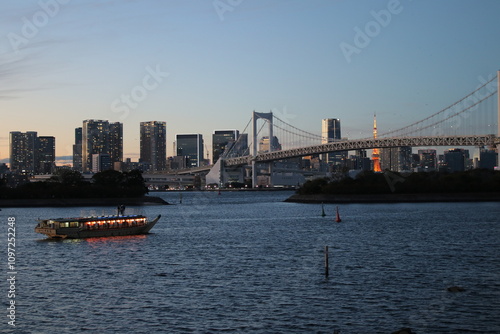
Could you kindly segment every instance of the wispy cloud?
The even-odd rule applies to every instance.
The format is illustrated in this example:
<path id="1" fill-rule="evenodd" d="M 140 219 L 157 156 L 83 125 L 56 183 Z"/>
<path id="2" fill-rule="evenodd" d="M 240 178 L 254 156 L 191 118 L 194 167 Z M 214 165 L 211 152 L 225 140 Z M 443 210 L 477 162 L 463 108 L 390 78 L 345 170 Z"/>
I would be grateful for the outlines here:
<path id="1" fill-rule="evenodd" d="M 0 99 L 13 98 L 18 97 L 26 92 L 45 89 L 50 89 L 50 86 L 38 84 L 37 79 L 41 78 L 47 74 L 58 70 L 59 66 L 46 57 L 44 55 L 48 49 L 63 42 L 49 39 L 35 41 L 18 52 L 10 51 L 4 49 L 0 54 Z"/>
<path id="2" fill-rule="evenodd" d="M 0 100 L 18 98 L 31 91 L 43 90 L 68 86 L 67 82 L 53 82 L 47 83 L 44 77 L 61 71 L 70 69 L 78 66 L 74 59 L 62 59 L 55 57 L 60 49 L 71 49 L 73 45 L 79 45 L 83 42 L 95 43 L 99 40 L 105 39 L 112 40 L 119 37 L 117 30 L 112 28 L 113 24 L 119 22 L 120 25 L 137 16 L 143 15 L 131 10 L 125 10 L 130 4 L 140 3 L 136 0 L 120 1 L 115 0 L 107 1 L 99 1 L 92 0 L 84 2 L 70 1 L 64 4 L 54 1 L 48 8 L 44 2 L 35 2 L 28 5 L 18 4 L 3 5 L 0 14 L 0 76 Z M 81 47 L 81 52 L 77 55 L 84 58 L 84 53 L 89 51 Z M 98 49 L 94 48 L 92 50 L 94 56 Z M 105 15 L 109 16 L 103 21 Z"/>

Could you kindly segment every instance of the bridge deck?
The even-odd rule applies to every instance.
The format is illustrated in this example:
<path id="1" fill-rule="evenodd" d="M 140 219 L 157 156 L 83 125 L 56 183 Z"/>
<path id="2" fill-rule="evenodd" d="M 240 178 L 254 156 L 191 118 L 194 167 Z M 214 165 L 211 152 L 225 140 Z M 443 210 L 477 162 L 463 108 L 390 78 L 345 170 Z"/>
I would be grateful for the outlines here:
<path id="1" fill-rule="evenodd" d="M 253 160 L 261 162 L 291 158 L 339 151 L 345 151 L 365 149 L 399 147 L 406 146 L 415 147 L 438 146 L 492 146 L 500 144 L 500 140 L 494 135 L 472 135 L 468 136 L 445 136 L 423 137 L 412 137 L 390 138 L 366 139 L 340 141 L 306 147 L 277 151 L 260 154 L 255 157 L 247 156 L 225 159 L 225 166 L 232 166 L 248 164 Z"/>

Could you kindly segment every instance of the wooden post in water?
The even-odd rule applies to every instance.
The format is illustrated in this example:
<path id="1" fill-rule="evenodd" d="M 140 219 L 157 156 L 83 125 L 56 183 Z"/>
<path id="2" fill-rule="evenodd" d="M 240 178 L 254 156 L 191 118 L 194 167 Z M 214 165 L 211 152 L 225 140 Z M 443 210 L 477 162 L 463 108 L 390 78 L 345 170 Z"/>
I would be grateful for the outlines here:
<path id="1" fill-rule="evenodd" d="M 328 246 L 325 246 L 325 277 L 327 277 L 328 279 L 329 273 L 329 257 Z"/>

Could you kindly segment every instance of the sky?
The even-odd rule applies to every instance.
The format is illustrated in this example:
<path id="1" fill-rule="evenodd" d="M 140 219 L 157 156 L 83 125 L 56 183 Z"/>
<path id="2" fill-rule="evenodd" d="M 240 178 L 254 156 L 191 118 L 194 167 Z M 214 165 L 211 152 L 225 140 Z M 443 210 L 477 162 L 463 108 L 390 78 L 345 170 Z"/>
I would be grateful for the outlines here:
<path id="1" fill-rule="evenodd" d="M 0 162 L 9 157 L 9 131 L 37 131 L 40 136 L 56 136 L 56 156 L 71 156 L 75 130 L 86 119 L 103 119 L 124 124 L 124 157 L 139 159 L 139 125 L 141 121 L 165 121 L 167 125 L 167 155 L 174 155 L 173 144 L 177 133 L 202 133 L 207 147 L 211 147 L 211 133 L 218 129 L 244 129 L 253 111 L 274 113 L 287 122 L 309 132 L 320 134 L 322 118 L 340 118 L 343 137 L 357 138 L 370 136 L 372 130 L 373 114 L 377 114 L 379 132 L 404 126 L 438 111 L 469 93 L 500 68 L 499 18 L 500 0 L 167 0 L 163 1 L 143 0 L 25 0 L 0 2 Z"/>

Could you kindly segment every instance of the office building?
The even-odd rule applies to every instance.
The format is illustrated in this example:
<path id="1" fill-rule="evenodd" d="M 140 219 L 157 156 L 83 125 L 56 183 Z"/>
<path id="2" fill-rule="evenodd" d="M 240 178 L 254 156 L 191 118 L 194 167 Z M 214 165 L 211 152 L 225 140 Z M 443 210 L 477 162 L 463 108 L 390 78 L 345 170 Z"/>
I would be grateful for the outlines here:
<path id="1" fill-rule="evenodd" d="M 322 126 L 321 130 L 322 136 L 322 144 L 326 144 L 332 142 L 341 140 L 341 130 L 340 119 L 332 118 L 322 119 Z M 322 155 L 322 160 L 327 163 L 333 165 L 342 165 L 347 157 L 347 152 L 341 151 L 343 152 L 335 152 L 327 153 Z"/>
<path id="2" fill-rule="evenodd" d="M 174 156 L 167 158 L 167 165 L 168 169 L 175 170 L 180 169 L 184 169 L 188 167 L 188 158 L 184 156 Z"/>
<path id="3" fill-rule="evenodd" d="M 187 165 L 189 168 L 202 166 L 203 160 L 203 155 L 204 151 L 203 148 L 204 144 L 203 142 L 203 138 L 201 134 L 176 134 L 176 144 L 177 156 L 183 157 L 187 157 Z"/>
<path id="4" fill-rule="evenodd" d="M 331 118 L 333 119 L 323 119 L 322 122 L 322 144 L 332 142 L 336 140 L 340 140 L 341 136 L 340 119 L 335 119 Z"/>
<path id="5" fill-rule="evenodd" d="M 355 155 L 351 155 L 350 159 L 346 160 L 346 164 L 349 169 L 352 170 L 362 170 L 366 171 L 371 170 L 371 160 L 367 155 L 367 154 L 366 150 L 355 150 Z"/>
<path id="6" fill-rule="evenodd" d="M 239 135 L 237 140 L 232 149 L 229 157 L 233 157 L 249 155 L 248 136 L 247 132 Z"/>
<path id="7" fill-rule="evenodd" d="M 108 121 L 100 120 L 83 120 L 82 135 L 82 172 L 89 172 L 93 170 L 92 163 L 93 161 L 92 156 L 95 154 L 108 154 L 112 165 L 116 162 L 120 162 L 123 161 L 123 125 L 120 123 L 109 123 Z"/>
<path id="8" fill-rule="evenodd" d="M 482 148 L 480 150 L 478 168 L 489 169 L 493 170 L 497 165 L 497 153 L 493 150 Z"/>
<path id="9" fill-rule="evenodd" d="M 149 122 L 140 122 L 140 162 L 149 165 L 149 171 L 154 172 L 167 170 L 166 143 L 166 122 L 151 121 Z"/>
<path id="10" fill-rule="evenodd" d="M 435 149 L 427 149 L 425 150 L 418 150 L 418 156 L 419 162 L 418 167 L 418 171 L 424 171 L 428 172 L 437 170 L 437 153 Z"/>
<path id="11" fill-rule="evenodd" d="M 403 147 L 387 148 L 380 149 L 380 164 L 382 170 L 387 170 L 399 172 L 408 171 L 412 170 L 412 148 L 408 146 Z"/>
<path id="12" fill-rule="evenodd" d="M 466 167 L 466 162 L 469 156 L 468 150 L 457 148 L 455 149 L 451 149 L 444 152 L 444 162 L 449 172 L 456 172 L 465 171 Z"/>
<path id="13" fill-rule="evenodd" d="M 214 165 L 224 153 L 227 154 L 233 149 L 236 142 L 239 137 L 239 130 L 214 130 L 212 137 L 212 160 Z"/>
<path id="14" fill-rule="evenodd" d="M 269 136 L 263 136 L 259 142 L 259 148 L 258 152 L 260 153 L 264 153 L 274 151 L 278 151 L 282 149 L 282 147 L 277 137 L 273 135 L 272 146 L 272 150 L 270 150 L 270 146 L 271 144 L 269 138 Z"/>
<path id="15" fill-rule="evenodd" d="M 112 169 L 112 167 L 111 158 L 109 154 L 93 154 L 92 157 L 92 168 L 91 172 L 96 173 Z"/>

